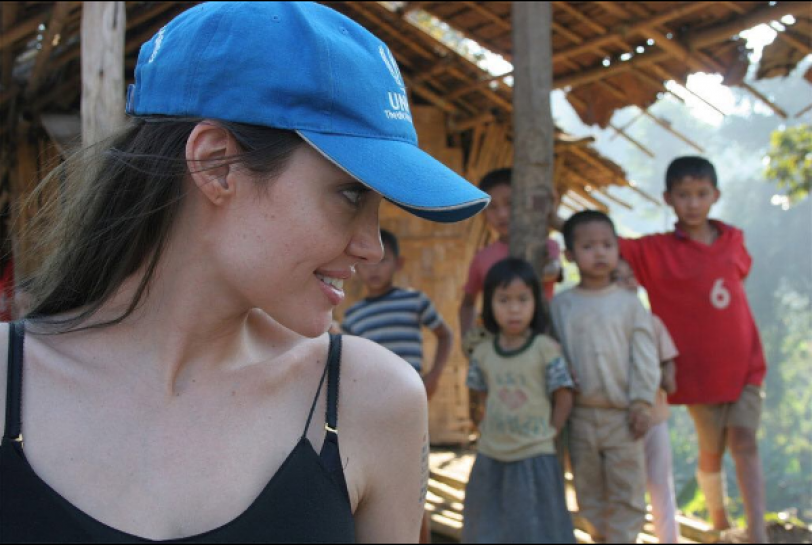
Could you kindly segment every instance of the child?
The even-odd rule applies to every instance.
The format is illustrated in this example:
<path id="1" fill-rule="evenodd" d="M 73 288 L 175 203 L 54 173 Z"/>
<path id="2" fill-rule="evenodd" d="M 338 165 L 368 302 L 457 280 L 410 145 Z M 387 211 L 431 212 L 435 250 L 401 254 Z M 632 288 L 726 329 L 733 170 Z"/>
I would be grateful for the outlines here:
<path id="1" fill-rule="evenodd" d="M 511 210 L 511 187 L 512 169 L 504 168 L 492 171 L 483 177 L 479 185 L 480 189 L 491 197 L 491 203 L 484 213 L 487 226 L 494 231 L 498 237 L 496 241 L 479 251 L 472 260 L 464 290 L 464 297 L 459 310 L 462 340 L 465 340 L 468 333 L 475 325 L 476 317 L 476 303 L 478 295 L 482 291 L 484 278 L 492 265 L 509 256 L 509 241 Z M 560 247 L 555 240 L 548 238 L 547 242 L 548 262 L 544 270 L 544 293 L 547 300 L 552 298 L 555 284 L 558 280 L 561 272 L 560 261 Z"/>
<path id="2" fill-rule="evenodd" d="M 394 274 L 403 267 L 404 260 L 399 254 L 399 244 L 395 235 L 382 228 L 381 237 L 384 248 L 384 257 L 378 264 L 365 263 L 357 265 L 357 272 L 366 289 L 367 298 L 351 306 L 345 314 L 342 328 L 347 333 L 369 339 L 387 348 L 408 362 L 419 374 L 422 370 L 423 355 L 421 327 L 428 327 L 437 336 L 437 346 L 434 362 L 429 372 L 423 378 L 429 400 L 436 392 L 442 372 L 446 364 L 452 347 L 453 337 L 452 331 L 437 312 L 430 299 L 422 292 L 411 289 L 405 289 L 394 286 Z"/>
<path id="3" fill-rule="evenodd" d="M 664 199 L 675 211 L 678 219 L 674 232 L 621 241 L 621 252 L 648 293 L 654 313 L 660 316 L 673 336 L 680 354 L 676 361 L 677 392 L 668 398 L 671 404 L 686 404 L 696 427 L 699 446 L 698 481 L 716 529 L 723 530 L 730 527 L 726 510 L 722 461 L 726 446 L 732 451 L 747 516 L 750 541 L 766 542 L 764 484 L 756 437 L 763 403 L 762 384 L 767 371 L 758 331 L 747 301 L 744 284 L 752 263 L 740 230 L 709 217 L 711 206 L 720 199 L 715 168 L 707 159 L 690 156 L 675 159 L 667 169 Z"/>
<path id="4" fill-rule="evenodd" d="M 449 356 L 453 341 L 452 331 L 436 311 L 430 299 L 420 291 L 394 287 L 394 275 L 405 263 L 399 252 L 399 245 L 396 235 L 382 228 L 380 233 L 384 251 L 383 259 L 375 264 L 362 263 L 357 266 L 357 272 L 366 289 L 367 298 L 351 306 L 345 314 L 342 329 L 347 333 L 371 340 L 388 349 L 408 362 L 420 374 L 422 370 L 423 356 L 421 327 L 428 327 L 437 336 L 437 349 L 431 370 L 423 378 L 428 398 L 432 398 L 438 387 L 440 378 Z M 430 523 L 429 514 L 426 510 L 421 527 L 420 543 L 430 543 Z"/>
<path id="5" fill-rule="evenodd" d="M 656 535 L 660 543 L 678 543 L 679 533 L 676 517 L 676 500 L 673 477 L 672 456 L 668 425 L 669 412 L 666 394 L 672 394 L 676 391 L 674 359 L 679 355 L 667 330 L 659 318 L 652 314 L 652 322 L 661 368 L 661 381 L 652 415 L 651 426 L 645 437 L 646 485 L 651 501 Z M 622 287 L 636 294 L 639 286 L 629 265 L 625 260 L 620 259 L 615 274 L 615 281 Z"/>
<path id="6" fill-rule="evenodd" d="M 496 336 L 479 344 L 473 352 L 467 384 L 486 408 L 482 422 L 479 449 L 466 490 L 462 541 L 466 543 L 509 543 L 542 542 L 574 543 L 573 528 L 565 500 L 562 473 L 555 452 L 554 440 L 570 413 L 573 384 L 557 343 L 541 333 L 545 328 L 540 284 L 530 263 L 516 258 L 509 258 L 495 264 L 485 277 L 483 318 L 486 328 Z"/>
<path id="7" fill-rule="evenodd" d="M 575 214 L 565 222 L 564 231 L 567 258 L 578 266 L 581 277 L 580 285 L 555 296 L 550 307 L 553 323 L 577 384 L 573 414 L 570 425 L 570 451 L 580 512 L 589 523 L 593 539 L 611 542 L 634 542 L 645 521 L 645 466 L 643 438 L 648 429 L 651 410 L 660 381 L 659 365 L 650 317 L 636 296 L 614 284 L 611 275 L 617 266 L 618 248 L 613 224 L 606 214 L 595 211 L 584 211 Z"/>

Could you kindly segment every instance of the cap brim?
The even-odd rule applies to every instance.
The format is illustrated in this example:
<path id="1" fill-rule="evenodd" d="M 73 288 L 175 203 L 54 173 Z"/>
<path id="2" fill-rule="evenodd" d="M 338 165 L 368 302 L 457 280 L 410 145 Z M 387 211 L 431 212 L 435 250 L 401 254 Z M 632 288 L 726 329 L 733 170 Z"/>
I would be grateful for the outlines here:
<path id="1" fill-rule="evenodd" d="M 414 145 L 402 141 L 341 135 L 298 130 L 298 134 L 328 159 L 361 183 L 383 195 L 387 199 L 412 214 L 431 221 L 449 223 L 467 219 L 483 210 L 490 201 L 490 197 L 453 171 Z"/>

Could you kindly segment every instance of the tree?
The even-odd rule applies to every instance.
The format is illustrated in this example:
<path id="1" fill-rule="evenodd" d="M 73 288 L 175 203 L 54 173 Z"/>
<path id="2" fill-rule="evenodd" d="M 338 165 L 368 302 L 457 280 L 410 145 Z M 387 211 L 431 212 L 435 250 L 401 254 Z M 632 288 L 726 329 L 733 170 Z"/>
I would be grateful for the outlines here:
<path id="1" fill-rule="evenodd" d="M 780 129 L 773 132 L 771 136 L 771 147 L 766 157 L 767 165 L 765 176 L 770 180 L 775 182 L 779 189 L 785 190 L 787 196 L 791 202 L 798 202 L 806 197 L 812 188 L 812 125 L 804 124 Z"/>

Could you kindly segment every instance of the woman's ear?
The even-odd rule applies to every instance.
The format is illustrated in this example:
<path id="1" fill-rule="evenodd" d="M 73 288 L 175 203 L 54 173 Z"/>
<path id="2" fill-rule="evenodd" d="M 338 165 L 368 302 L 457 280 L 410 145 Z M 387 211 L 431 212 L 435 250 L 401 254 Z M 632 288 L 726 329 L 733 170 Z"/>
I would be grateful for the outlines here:
<path id="1" fill-rule="evenodd" d="M 186 158 L 189 169 L 190 176 L 196 186 L 209 201 L 218 206 L 225 204 L 233 197 L 235 190 L 233 186 L 232 167 L 226 159 L 239 153 L 232 135 L 224 128 L 214 122 L 206 120 L 198 123 L 192 131 L 187 141 L 186 148 Z"/>

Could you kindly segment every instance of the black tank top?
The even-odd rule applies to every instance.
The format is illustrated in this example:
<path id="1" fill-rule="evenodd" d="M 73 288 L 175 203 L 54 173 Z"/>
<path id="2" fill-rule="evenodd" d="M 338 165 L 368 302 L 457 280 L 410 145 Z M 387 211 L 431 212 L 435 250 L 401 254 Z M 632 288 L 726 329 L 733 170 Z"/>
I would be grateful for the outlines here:
<path id="1" fill-rule="evenodd" d="M 229 523 L 206 533 L 166 542 L 226 543 L 289 542 L 354 542 L 355 534 L 350 502 L 340 457 L 337 432 L 337 417 L 341 346 L 341 336 L 331 336 L 328 359 L 301 438 L 286 460 L 250 507 Z M 5 430 L 0 448 L 0 543 L 49 542 L 145 542 L 149 540 L 113 529 L 85 514 L 57 493 L 38 477 L 26 460 L 21 425 L 21 404 L 24 334 L 24 324 L 13 322 L 10 326 L 8 368 L 8 389 Z M 306 436 L 326 376 L 328 385 L 328 394 L 325 429 L 327 433 L 321 453 L 317 454 Z"/>

